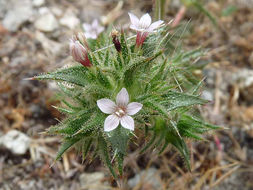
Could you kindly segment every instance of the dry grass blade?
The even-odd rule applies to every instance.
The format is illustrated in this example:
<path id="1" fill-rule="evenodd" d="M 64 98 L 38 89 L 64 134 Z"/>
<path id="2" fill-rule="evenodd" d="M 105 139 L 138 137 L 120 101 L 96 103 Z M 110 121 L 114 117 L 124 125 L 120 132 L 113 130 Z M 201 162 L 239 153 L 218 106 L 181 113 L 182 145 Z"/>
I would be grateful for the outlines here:
<path id="1" fill-rule="evenodd" d="M 217 180 L 213 183 L 211 184 L 210 185 L 211 188 L 216 186 L 220 184 L 224 179 L 228 177 L 238 169 L 240 168 L 240 165 L 238 165 L 234 167 L 223 175 Z"/>
<path id="2" fill-rule="evenodd" d="M 228 168 L 235 166 L 238 166 L 239 163 L 237 162 L 223 166 L 220 166 L 207 170 L 203 176 L 199 179 L 197 183 L 193 188 L 195 190 L 200 190 L 203 185 L 204 185 L 208 178 L 209 177 L 211 176 L 213 172 L 214 172 Z"/>

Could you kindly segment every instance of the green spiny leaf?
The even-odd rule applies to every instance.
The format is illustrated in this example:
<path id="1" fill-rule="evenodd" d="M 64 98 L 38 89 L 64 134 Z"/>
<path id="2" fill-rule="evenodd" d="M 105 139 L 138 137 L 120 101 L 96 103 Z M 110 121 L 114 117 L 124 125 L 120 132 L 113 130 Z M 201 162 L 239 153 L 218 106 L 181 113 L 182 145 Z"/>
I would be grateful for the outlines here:
<path id="1" fill-rule="evenodd" d="M 108 49 L 106 52 L 106 53 L 104 61 L 104 66 L 108 66 L 109 64 L 109 57 L 110 53 Z"/>
<path id="2" fill-rule="evenodd" d="M 85 140 L 82 146 L 82 154 L 83 160 L 84 160 L 88 153 L 92 145 L 92 138 L 87 138 L 89 139 Z"/>
<path id="3" fill-rule="evenodd" d="M 80 140 L 80 138 L 66 138 L 60 148 L 57 154 L 56 159 L 57 160 L 59 160 L 63 154 L 67 150 Z"/>
<path id="4" fill-rule="evenodd" d="M 115 157 L 117 157 L 118 169 L 121 177 L 123 174 L 123 168 L 124 154 L 123 154 L 119 152 L 117 152 L 117 156 Z"/>
<path id="5" fill-rule="evenodd" d="M 63 69 L 61 69 L 57 71 L 48 73 L 43 75 L 35 76 L 34 78 L 39 80 L 43 80 L 48 79 L 59 81 L 64 81 L 81 86 L 85 86 L 87 83 L 87 78 L 86 76 L 87 72 L 87 68 L 81 65 L 77 66 L 75 66 Z"/>
<path id="6" fill-rule="evenodd" d="M 102 114 L 97 114 L 96 112 L 91 115 L 89 115 L 89 118 L 82 126 L 75 134 L 72 135 L 75 136 L 81 133 L 85 133 L 89 131 L 94 130 L 100 127 L 101 125 L 104 121 L 104 116 L 103 118 Z"/>
<path id="7" fill-rule="evenodd" d="M 100 154 L 100 156 L 106 165 L 109 169 L 112 175 L 116 180 L 117 178 L 117 176 L 113 168 L 110 157 L 107 143 L 102 135 L 101 134 L 98 138 L 98 143 Z"/>
<path id="8" fill-rule="evenodd" d="M 91 56 L 92 64 L 97 66 L 100 65 L 95 55 L 96 54 L 92 54 Z"/>
<path id="9" fill-rule="evenodd" d="M 68 109 L 55 106 L 53 106 L 53 107 L 62 113 L 69 114 L 71 114 L 76 113 L 72 110 L 70 110 Z"/>
<path id="10" fill-rule="evenodd" d="M 165 107 L 161 105 L 157 102 L 151 100 L 147 100 L 143 102 L 144 106 L 148 107 L 155 111 L 159 111 L 158 112 L 166 117 L 168 117 L 168 113 Z"/>
<path id="11" fill-rule="evenodd" d="M 118 151 L 120 153 L 124 155 L 126 154 L 126 150 L 128 141 L 130 137 L 130 133 L 129 130 L 122 127 L 118 127 L 112 131 L 107 133 L 108 139 L 109 140 L 111 144 L 113 149 Z"/>
<path id="12" fill-rule="evenodd" d="M 155 54 L 155 55 L 148 58 L 146 58 L 143 60 L 137 61 L 128 65 L 125 70 L 123 75 L 123 79 L 124 83 L 127 87 L 131 86 L 134 81 L 134 80 L 133 76 L 136 71 L 137 71 L 140 66 L 143 66 L 148 64 L 154 60 L 155 59 L 162 54 L 162 51 L 159 51 L 159 52 Z"/>
<path id="13" fill-rule="evenodd" d="M 155 141 L 157 136 L 155 135 L 157 135 L 156 132 L 153 132 L 151 139 L 149 141 L 146 145 L 147 146 L 143 146 L 145 147 L 140 151 L 140 153 L 144 153 L 147 149 L 151 147 Z"/>
<path id="14" fill-rule="evenodd" d="M 111 88 L 111 86 L 110 82 L 107 77 L 101 70 L 98 66 L 97 69 L 97 79 L 100 83 L 101 84 L 106 88 Z"/>
<path id="15" fill-rule="evenodd" d="M 121 45 L 122 55 L 124 62 L 124 64 L 128 64 L 129 60 L 129 55 L 128 51 L 129 52 L 125 38 L 124 32 L 122 30 L 120 37 L 120 41 Z"/>
<path id="16" fill-rule="evenodd" d="M 168 106 L 168 111 L 169 111 L 182 107 L 194 105 L 199 104 L 204 104 L 208 102 L 207 100 L 204 100 L 196 96 L 190 95 L 183 93 L 181 93 L 173 91 L 169 91 L 169 92 L 162 96 L 167 99 L 165 100 L 167 101 L 163 101 L 163 104 L 166 106 Z"/>
<path id="17" fill-rule="evenodd" d="M 159 154 L 159 155 L 163 153 L 166 148 L 168 147 L 169 143 L 170 142 L 165 140 L 164 144 L 160 150 L 158 154 Z"/>

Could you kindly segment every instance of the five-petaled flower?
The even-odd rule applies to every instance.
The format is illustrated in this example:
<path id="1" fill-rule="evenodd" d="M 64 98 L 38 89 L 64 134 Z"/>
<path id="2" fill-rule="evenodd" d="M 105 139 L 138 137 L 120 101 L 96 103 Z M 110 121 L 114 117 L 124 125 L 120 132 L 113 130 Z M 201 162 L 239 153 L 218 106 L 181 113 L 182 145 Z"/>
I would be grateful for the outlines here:
<path id="1" fill-rule="evenodd" d="M 137 31 L 136 44 L 137 47 L 140 47 L 143 43 L 150 32 L 153 32 L 163 24 L 163 21 L 161 20 L 159 20 L 151 24 L 152 21 L 150 15 L 147 13 L 143 15 L 140 19 L 133 14 L 132 13 L 128 13 L 130 18 L 131 23 L 130 28 Z"/>
<path id="2" fill-rule="evenodd" d="M 91 24 L 87 23 L 83 23 L 83 27 L 85 31 L 84 33 L 86 37 L 87 38 L 96 39 L 100 33 L 104 31 L 104 27 L 99 24 L 97 19 L 95 19 Z"/>
<path id="3" fill-rule="evenodd" d="M 123 127 L 130 130 L 134 130 L 134 121 L 132 117 L 130 116 L 135 114 L 141 110 L 143 105 L 140 103 L 135 102 L 129 103 L 129 96 L 127 90 L 123 87 L 120 92 L 117 95 L 116 100 L 116 104 L 112 101 L 109 99 L 104 98 L 97 101 L 97 104 L 99 108 L 103 113 L 110 114 L 105 120 L 104 125 L 104 131 L 108 132 L 114 130 L 119 124 L 120 123 L 122 127 Z"/>
<path id="4" fill-rule="evenodd" d="M 69 49 L 70 47 L 70 53 L 75 61 L 79 62 L 80 63 L 84 66 L 87 67 L 91 67 L 92 65 L 88 57 L 88 54 L 86 49 L 80 42 L 77 38 L 78 37 L 74 36 L 70 39 Z"/>

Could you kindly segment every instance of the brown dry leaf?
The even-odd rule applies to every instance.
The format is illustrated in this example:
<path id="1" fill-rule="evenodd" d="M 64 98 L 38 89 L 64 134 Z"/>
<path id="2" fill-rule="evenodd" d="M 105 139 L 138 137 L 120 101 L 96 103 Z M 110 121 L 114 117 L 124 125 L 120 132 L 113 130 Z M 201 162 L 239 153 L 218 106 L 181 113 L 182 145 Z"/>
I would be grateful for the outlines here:
<path id="1" fill-rule="evenodd" d="M 65 172 L 69 171 L 70 167 L 69 159 L 68 158 L 68 154 L 66 153 L 64 153 L 62 157 L 63 161 L 64 170 Z"/>
<path id="2" fill-rule="evenodd" d="M 233 42 L 234 44 L 242 48 L 244 48 L 251 51 L 253 50 L 253 47 L 252 42 L 251 42 L 247 39 L 239 36 L 235 36 L 237 37 L 234 37 Z"/>
<path id="3" fill-rule="evenodd" d="M 253 122 L 253 106 L 249 106 L 251 107 L 244 108 L 244 120 L 248 122 Z"/>
<path id="4" fill-rule="evenodd" d="M 252 43 L 253 43 L 253 32 L 252 32 L 248 35 L 247 39 Z"/>
<path id="5" fill-rule="evenodd" d="M 24 117 L 27 113 L 27 111 L 23 109 L 19 108 L 15 109 L 12 109 L 11 113 L 7 114 L 7 116 L 6 116 L 8 119 L 13 121 L 12 126 L 11 124 L 11 128 L 20 129 L 25 119 Z"/>
<path id="6" fill-rule="evenodd" d="M 106 16 L 102 16 L 101 20 L 104 26 L 105 25 L 109 25 L 107 24 L 112 23 L 123 13 L 122 10 L 123 5 L 123 1 L 119 1 L 117 5 L 113 10 L 109 11 L 109 12 Z"/>
<path id="7" fill-rule="evenodd" d="M 54 105 L 58 106 L 59 104 L 59 100 L 51 100 L 48 98 L 46 102 L 46 107 L 50 112 L 54 118 L 61 118 L 62 116 L 62 114 L 55 108 L 52 106 Z M 50 97 L 49 95 L 48 97 Z"/>
<path id="8" fill-rule="evenodd" d="M 239 106 L 235 105 L 234 106 L 230 108 L 230 115 L 232 116 L 233 120 L 242 121 L 245 123 L 251 124 L 249 123 L 253 122 L 253 106 L 247 107 L 243 106 Z"/>
<path id="9" fill-rule="evenodd" d="M 221 12 L 221 7 L 218 2 L 212 1 L 210 2 L 208 2 L 207 5 L 208 10 L 213 13 L 218 14 Z"/>
<path id="10" fill-rule="evenodd" d="M 247 152 L 246 147 L 241 148 L 237 148 L 237 146 L 234 150 L 235 153 L 240 160 L 245 161 L 247 160 Z"/>
<path id="11" fill-rule="evenodd" d="M 216 166 L 218 167 L 211 168 L 205 172 L 205 174 L 201 177 L 193 188 L 195 190 L 200 190 L 203 185 L 205 184 L 206 180 L 208 180 L 209 177 L 212 176 L 213 171 L 214 172 L 220 171 L 231 168 L 232 167 L 238 166 L 238 163 L 236 162 L 234 163 L 222 166 Z"/>
<path id="12" fill-rule="evenodd" d="M 3 26 L 0 22 L 0 34 L 2 35 L 8 32 Z"/>
<path id="13" fill-rule="evenodd" d="M 252 139 L 253 137 L 253 127 L 251 127 L 248 132 L 249 135 Z"/>
<path id="14" fill-rule="evenodd" d="M 211 188 L 217 186 L 218 185 L 233 173 L 238 169 L 239 169 L 239 167 L 241 166 L 237 165 L 231 169 L 223 175 L 213 183 L 210 185 Z"/>
<path id="15" fill-rule="evenodd" d="M 6 82 L 5 81 L 1 82 L 0 80 L 0 93 L 4 93 L 10 91 L 11 89 L 10 85 Z"/>

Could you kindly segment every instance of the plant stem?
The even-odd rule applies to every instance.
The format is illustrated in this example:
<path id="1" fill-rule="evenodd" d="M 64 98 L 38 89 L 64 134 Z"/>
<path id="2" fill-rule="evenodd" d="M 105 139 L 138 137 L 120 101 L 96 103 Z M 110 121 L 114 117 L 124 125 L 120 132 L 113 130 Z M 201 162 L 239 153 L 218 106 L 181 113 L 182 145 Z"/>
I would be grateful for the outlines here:
<path id="1" fill-rule="evenodd" d="M 165 11 L 166 5 L 165 7 L 166 1 L 167 0 L 155 0 L 155 19 L 158 20 L 162 20 L 164 19 Z"/>
<path id="2" fill-rule="evenodd" d="M 127 190 L 128 188 L 127 189 L 126 179 L 125 181 L 122 175 L 117 181 L 116 181 L 118 186 L 120 190 Z"/>
<path id="3" fill-rule="evenodd" d="M 184 16 L 184 15 L 186 11 L 186 7 L 184 6 L 182 6 L 176 15 L 174 20 L 172 24 L 173 27 L 177 26 L 180 22 Z"/>

